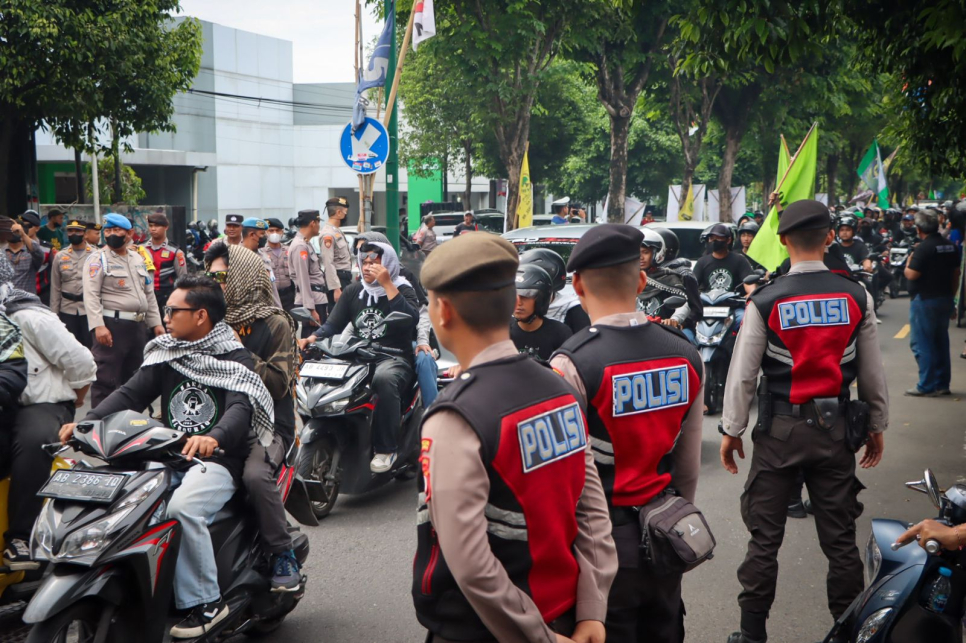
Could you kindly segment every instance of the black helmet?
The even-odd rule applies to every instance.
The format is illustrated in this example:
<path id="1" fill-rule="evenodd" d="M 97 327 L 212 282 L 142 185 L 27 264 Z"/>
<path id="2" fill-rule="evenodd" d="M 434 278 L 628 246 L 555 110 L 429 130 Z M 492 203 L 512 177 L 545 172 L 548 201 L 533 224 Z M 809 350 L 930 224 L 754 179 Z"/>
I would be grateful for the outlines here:
<path id="1" fill-rule="evenodd" d="M 855 230 L 857 226 L 857 222 L 855 217 L 846 215 L 840 217 L 836 226 L 836 231 L 842 227 L 846 226 L 851 228 Z"/>
<path id="2" fill-rule="evenodd" d="M 756 222 L 752 221 L 747 221 L 738 227 L 738 234 L 746 233 L 750 233 L 754 235 L 759 231 L 760 227 Z"/>
<path id="3" fill-rule="evenodd" d="M 296 217 L 293 217 L 288 220 L 288 228 L 290 229 L 294 229 L 298 227 L 298 221 Z"/>
<path id="4" fill-rule="evenodd" d="M 519 265 L 516 275 L 515 283 L 517 294 L 522 297 L 533 298 L 535 302 L 534 315 L 541 317 L 545 317 L 548 311 L 553 292 L 551 276 L 540 266 L 535 263 Z M 529 320 L 519 320 L 528 322 Z"/>
<path id="5" fill-rule="evenodd" d="M 661 227 L 651 227 L 655 231 L 663 237 L 665 244 L 664 263 L 670 262 L 676 259 L 680 250 L 680 243 L 676 233 L 667 228 Z"/>
<path id="6" fill-rule="evenodd" d="M 213 218 L 213 219 L 209 220 L 208 225 L 209 230 L 214 232 L 218 230 L 218 220 Z"/>
<path id="7" fill-rule="evenodd" d="M 534 264 L 540 267 L 548 274 L 554 291 L 558 292 L 563 289 L 566 284 L 567 271 L 565 262 L 559 254 L 547 248 L 536 248 L 525 251 L 520 257 L 520 265 Z"/>

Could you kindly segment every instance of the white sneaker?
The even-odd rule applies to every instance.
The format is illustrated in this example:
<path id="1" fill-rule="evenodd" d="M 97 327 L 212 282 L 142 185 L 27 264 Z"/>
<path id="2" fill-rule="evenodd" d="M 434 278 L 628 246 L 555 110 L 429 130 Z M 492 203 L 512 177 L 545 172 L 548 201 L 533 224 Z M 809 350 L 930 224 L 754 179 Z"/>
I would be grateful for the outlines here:
<path id="1" fill-rule="evenodd" d="M 377 453 L 371 461 L 370 466 L 371 471 L 375 473 L 381 473 L 389 471 L 393 466 L 397 458 L 396 453 L 382 454 Z"/>

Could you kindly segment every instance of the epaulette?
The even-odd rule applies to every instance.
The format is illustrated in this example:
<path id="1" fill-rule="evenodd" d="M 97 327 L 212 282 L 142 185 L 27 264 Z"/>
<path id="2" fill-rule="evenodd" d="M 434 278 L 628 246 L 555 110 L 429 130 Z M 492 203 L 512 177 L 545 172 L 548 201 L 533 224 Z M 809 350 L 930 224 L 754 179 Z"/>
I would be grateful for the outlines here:
<path id="1" fill-rule="evenodd" d="M 597 328 L 592 325 L 579 331 L 565 342 L 559 349 L 565 352 L 574 352 L 593 340 L 600 336 Z"/>
<path id="2" fill-rule="evenodd" d="M 666 331 L 670 332 L 687 341 L 690 342 L 690 339 L 686 336 L 681 329 L 676 328 L 672 326 L 659 323 L 653 323 L 653 325 L 662 329 Z"/>

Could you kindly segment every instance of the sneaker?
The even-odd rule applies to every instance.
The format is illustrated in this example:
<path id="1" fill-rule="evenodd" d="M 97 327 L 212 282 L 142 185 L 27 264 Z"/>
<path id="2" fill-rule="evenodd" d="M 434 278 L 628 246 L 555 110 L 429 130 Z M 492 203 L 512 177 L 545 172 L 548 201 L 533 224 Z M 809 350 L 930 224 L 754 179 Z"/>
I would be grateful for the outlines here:
<path id="1" fill-rule="evenodd" d="M 909 389 L 904 392 L 904 395 L 908 396 L 917 397 L 936 397 L 942 393 L 938 392 L 940 391 L 928 392 L 923 391 L 917 387 L 912 387 L 914 388 Z"/>
<path id="2" fill-rule="evenodd" d="M 787 514 L 789 518 L 803 519 L 807 517 L 807 514 L 803 504 L 802 500 L 797 500 L 788 506 Z"/>
<path id="3" fill-rule="evenodd" d="M 299 562 L 295 559 L 294 551 L 290 550 L 274 557 L 273 566 L 273 576 L 271 582 L 272 592 L 296 592 L 300 587 L 301 583 Z"/>
<path id="4" fill-rule="evenodd" d="M 23 539 L 12 538 L 3 553 L 3 564 L 12 571 L 25 571 L 40 569 L 40 563 L 32 559 L 27 541 Z"/>
<path id="5" fill-rule="evenodd" d="M 202 636 L 218 623 L 225 619 L 229 613 L 229 608 L 226 602 L 220 600 L 216 602 L 200 605 L 192 609 L 187 616 L 170 630 L 171 637 L 177 639 L 188 639 Z"/>
<path id="6" fill-rule="evenodd" d="M 950 396 L 951 394 L 951 390 L 949 389 L 941 389 L 937 391 L 936 390 L 936 394 L 940 396 Z"/>
<path id="7" fill-rule="evenodd" d="M 380 473 L 389 471 L 393 466 L 396 461 L 397 457 L 395 453 L 385 454 L 381 454 L 377 453 L 371 461 L 370 466 L 371 471 L 375 473 Z"/>

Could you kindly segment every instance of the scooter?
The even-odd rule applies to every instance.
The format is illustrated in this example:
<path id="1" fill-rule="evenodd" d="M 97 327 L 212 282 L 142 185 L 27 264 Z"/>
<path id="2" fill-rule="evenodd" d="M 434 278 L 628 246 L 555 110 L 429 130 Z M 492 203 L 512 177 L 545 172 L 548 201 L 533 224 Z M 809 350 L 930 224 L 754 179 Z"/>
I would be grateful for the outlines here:
<path id="1" fill-rule="evenodd" d="M 187 434 L 166 427 L 149 416 L 125 410 L 98 421 L 80 422 L 66 446 L 45 445 L 49 451 L 71 448 L 105 462 L 98 466 L 82 463 L 52 476 L 38 494 L 47 498 L 35 525 L 31 545 L 35 559 L 49 561 L 49 570 L 22 618 L 32 626 L 27 643 L 61 642 L 76 631 L 78 640 L 162 642 L 178 617 L 172 611 L 173 580 L 182 536 L 181 524 L 164 516 L 174 490 L 173 473 L 188 466 L 206 466 L 199 460 L 187 461 L 180 451 Z M 228 616 L 195 641 L 217 641 L 240 633 L 265 634 L 276 630 L 304 596 L 305 576 L 296 592 L 271 592 L 271 555 L 264 550 L 250 509 L 245 506 L 244 493 L 240 492 L 218 512 L 209 526 L 222 594 L 230 607 Z M 304 564 L 309 550 L 308 538 L 291 527 L 297 561 Z M 288 494 L 294 472 L 288 464 L 281 469 L 277 484 L 284 499 Z"/>
<path id="2" fill-rule="evenodd" d="M 889 294 L 890 298 L 897 298 L 901 291 L 908 291 L 908 280 L 905 278 L 904 271 L 912 243 L 911 239 L 905 238 L 893 244 L 889 251 L 889 263 L 892 274 L 892 280 L 889 285 Z"/>
<path id="3" fill-rule="evenodd" d="M 715 289 L 701 295 L 703 306 L 703 315 L 696 325 L 695 332 L 698 349 L 701 355 L 705 370 L 705 403 L 708 414 L 715 414 L 721 410 L 723 399 L 725 383 L 738 329 L 736 318 L 736 311 L 744 309 L 746 303 L 745 295 L 720 289 Z M 757 273 L 746 278 L 746 283 L 756 283 L 762 278 Z"/>
<path id="4" fill-rule="evenodd" d="M 855 643 L 961 643 L 966 589 L 966 573 L 961 552 L 944 551 L 936 540 L 925 542 L 925 550 L 916 544 L 903 549 L 895 541 L 910 525 L 897 520 L 873 519 L 872 532 L 866 548 L 866 590 L 859 595 L 833 626 L 823 642 L 845 641 Z M 922 480 L 906 483 L 907 487 L 927 495 L 939 512 L 937 520 L 951 526 L 966 523 L 966 485 L 957 484 L 942 493 L 933 472 L 927 469 Z"/>
<path id="5" fill-rule="evenodd" d="M 369 469 L 372 456 L 372 421 L 377 400 L 371 387 L 377 362 L 402 356 L 402 351 L 381 345 L 372 339 L 332 337 L 312 344 L 305 352 L 306 358 L 300 368 L 297 389 L 297 409 L 304 423 L 299 438 L 302 445 L 298 461 L 298 473 L 304 480 L 316 519 L 321 519 L 329 515 L 340 492 L 358 494 L 377 488 L 394 479 L 412 479 L 418 469 L 419 445 L 419 427 L 423 412 L 418 384 L 415 378 L 403 396 L 398 458 L 392 470 L 375 474 Z M 411 320 L 407 314 L 395 312 L 389 314 L 374 327 L 372 331 Z M 307 309 L 297 308 L 290 311 L 296 321 L 311 325 L 313 321 Z"/>

